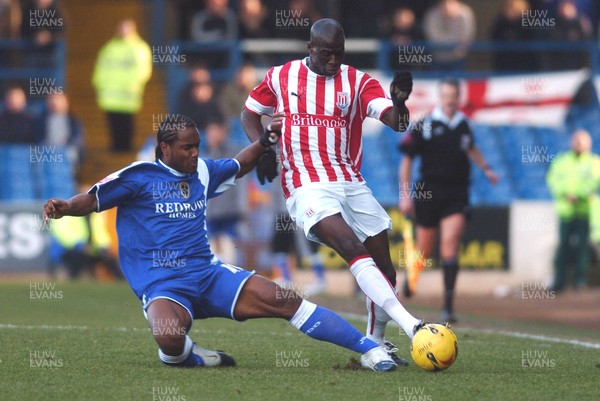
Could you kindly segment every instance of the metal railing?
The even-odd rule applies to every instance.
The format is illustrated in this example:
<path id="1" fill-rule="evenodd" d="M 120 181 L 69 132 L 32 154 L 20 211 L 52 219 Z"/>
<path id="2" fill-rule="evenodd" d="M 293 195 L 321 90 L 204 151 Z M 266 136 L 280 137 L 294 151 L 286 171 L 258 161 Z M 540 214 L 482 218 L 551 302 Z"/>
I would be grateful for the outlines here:
<path id="1" fill-rule="evenodd" d="M 30 40 L 0 40 L 0 81 L 20 81 L 38 78 L 53 78 L 57 85 L 65 87 L 66 43 L 62 40 L 57 41 L 48 47 L 41 48 L 37 46 Z M 43 61 L 35 57 L 44 57 Z"/>

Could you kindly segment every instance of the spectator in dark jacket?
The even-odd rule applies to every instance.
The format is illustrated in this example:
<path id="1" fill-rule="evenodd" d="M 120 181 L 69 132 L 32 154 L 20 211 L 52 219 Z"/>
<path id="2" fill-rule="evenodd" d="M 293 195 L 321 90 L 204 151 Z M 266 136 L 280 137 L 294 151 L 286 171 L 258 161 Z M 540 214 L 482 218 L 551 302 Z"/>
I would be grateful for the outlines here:
<path id="1" fill-rule="evenodd" d="M 267 38 L 273 35 L 273 26 L 272 22 L 268 20 L 269 15 L 269 11 L 262 2 L 261 0 L 241 0 L 238 18 L 239 18 L 239 39 L 258 38 Z"/>
<path id="2" fill-rule="evenodd" d="M 50 95 L 47 99 L 47 110 L 38 120 L 39 126 L 38 126 L 43 145 L 67 148 L 67 152 L 69 157 L 75 166 L 79 166 L 82 162 L 84 151 L 84 142 L 83 129 L 80 122 L 69 110 L 69 101 L 67 97 L 63 92 Z"/>
<path id="3" fill-rule="evenodd" d="M 190 71 L 190 80 L 180 95 L 178 109 L 178 113 L 189 116 L 196 124 L 199 130 L 204 130 L 209 123 L 217 121 L 222 121 L 224 118 L 215 95 L 213 84 L 208 69 L 201 67 L 196 67 Z"/>
<path id="4" fill-rule="evenodd" d="M 523 26 L 522 21 L 523 12 L 526 12 L 531 8 L 526 0 L 506 0 L 502 10 L 496 17 L 492 25 L 491 36 L 492 40 L 506 43 L 510 42 L 517 43 L 528 40 L 535 40 L 535 30 Z M 532 71 L 538 68 L 539 63 L 537 57 L 528 51 L 504 51 L 500 50 L 494 52 L 494 69 L 497 71 Z"/>
<path id="5" fill-rule="evenodd" d="M 584 15 L 580 14 L 575 3 L 571 0 L 561 0 L 558 5 L 556 23 L 555 29 L 547 31 L 547 38 L 556 41 L 561 41 L 580 42 L 587 41 L 592 39 L 592 29 L 590 20 Z M 549 68 L 562 70 L 573 69 L 578 69 L 586 67 L 586 52 L 580 51 L 567 51 L 563 52 L 553 52 L 551 57 L 548 57 L 547 62 Z"/>
<path id="6" fill-rule="evenodd" d="M 54 62 L 53 55 L 54 46 L 57 41 L 62 38 L 65 26 L 65 22 L 57 0 L 26 0 L 22 2 L 22 14 L 23 22 L 21 26 L 21 36 L 25 39 L 31 40 L 35 46 L 35 51 L 29 53 L 26 59 L 27 65 L 35 67 L 45 67 L 50 65 Z"/>
<path id="7" fill-rule="evenodd" d="M 190 35 L 192 40 L 198 42 L 205 42 L 227 40 L 233 40 L 237 38 L 238 34 L 237 16 L 228 6 L 228 0 L 205 0 L 205 9 L 194 15 L 191 22 L 191 30 Z"/>
<path id="8" fill-rule="evenodd" d="M 4 97 L 4 110 L 0 115 L 0 143 L 11 144 L 36 144 L 41 139 L 35 129 L 35 119 L 26 111 L 27 101 L 24 90 L 19 85 L 12 85 L 6 91 Z"/>

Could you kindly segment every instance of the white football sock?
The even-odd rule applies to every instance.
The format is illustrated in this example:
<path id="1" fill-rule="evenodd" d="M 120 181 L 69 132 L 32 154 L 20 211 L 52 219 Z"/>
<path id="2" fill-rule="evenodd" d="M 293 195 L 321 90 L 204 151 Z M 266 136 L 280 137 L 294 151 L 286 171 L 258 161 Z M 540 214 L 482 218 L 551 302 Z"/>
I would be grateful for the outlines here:
<path id="1" fill-rule="evenodd" d="M 387 323 L 391 319 L 387 313 L 380 307 L 375 304 L 371 299 L 367 297 L 366 300 L 367 312 L 367 324 L 366 337 L 376 342 L 381 345 L 383 345 L 384 341 L 385 330 Z"/>
<path id="2" fill-rule="evenodd" d="M 387 324 L 392 318 L 379 306 L 374 303 L 370 298 L 366 297 L 366 304 L 368 315 L 366 337 L 382 345 L 385 340 L 385 331 Z M 394 287 L 394 293 L 398 295 L 398 289 Z"/>
<path id="3" fill-rule="evenodd" d="M 182 354 L 175 356 L 168 355 L 162 352 L 163 351 L 159 348 L 158 352 L 160 360 L 166 363 L 173 364 L 183 362 L 189 355 L 192 350 L 193 342 L 190 337 L 186 335 L 184 347 Z"/>
<path id="4" fill-rule="evenodd" d="M 350 267 L 350 270 L 362 290 L 376 305 L 381 307 L 389 316 L 392 319 L 401 326 L 404 332 L 412 339 L 414 326 L 420 321 L 410 314 L 403 306 L 398 299 L 391 285 L 375 264 L 372 258 L 368 257 L 355 259 Z"/>

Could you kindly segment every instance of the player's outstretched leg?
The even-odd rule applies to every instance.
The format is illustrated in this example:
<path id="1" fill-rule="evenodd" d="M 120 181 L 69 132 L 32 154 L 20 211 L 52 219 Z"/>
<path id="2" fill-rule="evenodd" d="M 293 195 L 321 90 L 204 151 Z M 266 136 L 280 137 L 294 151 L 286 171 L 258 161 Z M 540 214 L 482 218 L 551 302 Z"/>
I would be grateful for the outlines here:
<path id="1" fill-rule="evenodd" d="M 375 304 L 379 306 L 395 321 L 400 325 L 409 338 L 413 337 L 413 329 L 420 322 L 406 310 L 400 302 L 391 284 L 377 266 L 364 245 L 359 240 L 354 232 L 343 219 L 339 213 L 322 219 L 310 229 L 316 234 L 318 238 L 336 251 L 343 258 L 348 262 L 351 272 L 362 290 Z"/>
<path id="2" fill-rule="evenodd" d="M 385 310 L 367 297 L 366 299 L 367 307 L 367 337 L 385 347 L 388 353 L 397 364 L 401 366 L 407 366 L 408 362 L 397 355 L 398 348 L 395 344 L 389 341 L 385 340 L 385 331 L 387 323 L 392 319 Z M 384 275 L 389 282 L 397 297 L 398 293 L 396 286 L 396 271 L 391 260 L 390 255 L 388 235 L 386 231 L 383 231 L 378 234 L 365 240 L 364 244 L 376 265 Z"/>
<path id="3" fill-rule="evenodd" d="M 148 323 L 155 340 L 159 347 L 158 353 L 160 361 L 168 366 L 183 367 L 197 367 L 235 366 L 235 361 L 228 355 L 221 351 L 216 351 L 205 349 L 194 343 L 187 334 L 192 322 L 190 315 L 184 307 L 168 299 L 160 298 L 151 302 L 147 310 Z"/>
<path id="4" fill-rule="evenodd" d="M 238 320 L 265 317 L 276 317 L 288 320 L 292 325 L 305 334 L 315 339 L 332 343 L 357 352 L 361 354 L 361 364 L 365 367 L 377 371 L 392 371 L 397 367 L 383 347 L 363 336 L 359 331 L 338 315 L 332 311 L 303 299 L 292 291 L 282 288 L 275 283 L 259 276 L 252 276 L 243 287 L 234 310 L 234 316 Z"/>

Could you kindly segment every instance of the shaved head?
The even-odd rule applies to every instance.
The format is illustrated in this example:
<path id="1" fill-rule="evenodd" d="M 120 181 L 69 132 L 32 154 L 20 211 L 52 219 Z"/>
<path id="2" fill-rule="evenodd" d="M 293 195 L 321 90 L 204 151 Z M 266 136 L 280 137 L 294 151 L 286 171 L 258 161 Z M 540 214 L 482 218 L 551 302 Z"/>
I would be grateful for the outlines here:
<path id="1" fill-rule="evenodd" d="M 310 33 L 310 41 L 306 44 L 309 51 L 309 68 L 314 72 L 320 75 L 331 76 L 335 75 L 339 70 L 344 55 L 345 37 L 343 28 L 336 20 L 329 18 L 324 18 L 315 22 L 311 28 Z"/>
<path id="2" fill-rule="evenodd" d="M 335 42 L 340 40 L 344 41 L 345 39 L 344 31 L 340 23 L 333 19 L 329 18 L 325 18 L 319 20 L 315 22 L 311 28 L 310 33 L 310 41 L 312 42 L 316 41 L 325 43 L 326 44 Z"/>

